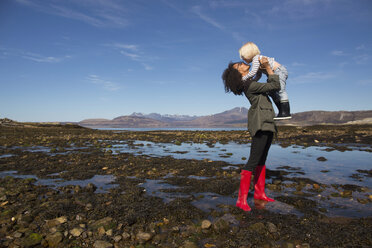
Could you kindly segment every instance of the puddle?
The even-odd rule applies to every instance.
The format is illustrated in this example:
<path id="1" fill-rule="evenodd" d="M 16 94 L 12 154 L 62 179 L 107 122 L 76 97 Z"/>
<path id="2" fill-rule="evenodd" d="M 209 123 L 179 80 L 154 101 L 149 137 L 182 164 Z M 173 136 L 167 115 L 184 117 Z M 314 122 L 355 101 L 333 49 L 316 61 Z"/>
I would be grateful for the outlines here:
<path id="1" fill-rule="evenodd" d="M 0 155 L 0 160 L 2 158 L 6 158 L 11 157 L 16 155 L 10 154 L 3 154 L 5 155 Z"/>
<path id="2" fill-rule="evenodd" d="M 163 180 L 155 180 L 147 179 L 145 183 L 143 183 L 139 184 L 140 187 L 144 187 L 146 191 L 147 194 L 153 196 L 161 198 L 165 203 L 168 203 L 172 201 L 177 198 L 184 197 L 188 197 L 190 196 L 182 193 L 170 192 L 165 192 L 161 190 L 167 190 L 178 189 L 182 187 L 180 187 L 165 183 Z"/>
<path id="3" fill-rule="evenodd" d="M 17 174 L 17 171 L 0 171 L 0 177 L 11 176 L 15 178 L 21 178 L 23 179 L 32 178 L 36 179 L 35 185 L 45 185 L 55 189 L 59 187 L 70 185 L 78 185 L 82 187 L 86 187 L 90 183 L 94 184 L 97 188 L 95 193 L 107 193 L 108 190 L 119 185 L 111 183 L 117 179 L 112 175 L 96 175 L 89 179 L 83 180 L 72 180 L 66 181 L 60 178 L 54 179 L 41 179 L 34 175 L 25 175 Z M 49 174 L 52 176 L 59 175 L 60 173 Z"/>
<path id="4" fill-rule="evenodd" d="M 313 147 L 289 146 L 284 148 L 277 144 L 273 144 L 270 149 L 269 155 L 266 163 L 268 169 L 274 170 L 285 167 L 292 172 L 289 176 L 293 178 L 303 174 L 319 183 L 354 184 L 361 186 L 372 188 L 372 178 L 363 176 L 359 180 L 350 177 L 359 170 L 370 170 L 372 167 L 371 158 L 371 154 L 368 152 L 357 150 L 346 151 L 328 150 L 324 147 Z M 177 159 L 191 159 L 219 161 L 224 161 L 231 164 L 231 166 L 224 167 L 225 170 L 234 169 L 234 166 L 241 165 L 247 163 L 244 159 L 249 157 L 250 148 L 250 144 L 239 144 L 232 142 L 226 144 L 216 143 L 213 148 L 204 143 L 182 143 L 178 145 L 170 143 L 157 143 L 145 141 L 138 141 L 122 142 L 118 141 L 111 149 L 114 154 L 121 153 L 132 153 L 138 155 L 146 155 L 156 157 L 170 156 Z M 320 161 L 316 159 L 323 156 L 327 161 Z M 330 171 L 327 173 L 322 173 L 322 171 Z M 221 153 L 227 155 L 221 157 Z"/>

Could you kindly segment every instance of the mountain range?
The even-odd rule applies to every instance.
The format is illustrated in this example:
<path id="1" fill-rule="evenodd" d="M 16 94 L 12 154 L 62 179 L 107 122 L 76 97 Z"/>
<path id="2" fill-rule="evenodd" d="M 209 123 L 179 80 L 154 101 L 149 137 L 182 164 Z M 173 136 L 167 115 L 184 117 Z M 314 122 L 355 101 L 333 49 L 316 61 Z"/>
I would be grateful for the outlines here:
<path id="1" fill-rule="evenodd" d="M 247 123 L 247 117 L 248 109 L 243 107 L 237 107 L 230 110 L 215 114 L 206 116 L 171 115 L 163 115 L 156 113 L 146 114 L 138 113 L 134 113 L 130 115 L 117 117 L 111 120 L 107 119 L 87 119 L 76 123 L 82 126 L 96 128 L 144 128 L 167 127 L 198 127 L 203 128 L 226 127 L 246 127 Z M 365 111 L 313 111 L 301 112 L 292 114 L 292 119 L 279 121 L 276 123 L 279 125 L 298 125 L 300 126 L 322 124 L 372 124 L 372 110 L 367 110 Z"/>

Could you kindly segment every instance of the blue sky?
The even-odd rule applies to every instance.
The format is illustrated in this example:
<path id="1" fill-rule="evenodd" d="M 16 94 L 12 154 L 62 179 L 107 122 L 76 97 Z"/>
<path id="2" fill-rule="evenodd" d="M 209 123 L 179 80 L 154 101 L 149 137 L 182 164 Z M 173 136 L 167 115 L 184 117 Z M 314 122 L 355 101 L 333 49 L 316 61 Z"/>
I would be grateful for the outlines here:
<path id="1" fill-rule="evenodd" d="M 269 0 L 265 1 L 205 0 L 73 0 L 0 0 L 0 119 L 5 117 L 20 121 L 78 121 L 89 118 L 105 118 L 110 119 L 135 112 L 169 114 L 207 115 L 221 112 L 236 107 L 250 107 L 246 97 L 224 93 L 221 75 L 229 61 L 239 61 L 238 49 L 247 41 L 253 41 L 259 46 L 263 55 L 273 57 L 280 63 L 286 66 L 289 72 L 287 86 L 292 112 L 315 110 L 370 110 L 372 105 L 372 80 L 371 76 L 372 50 L 372 0 Z"/>

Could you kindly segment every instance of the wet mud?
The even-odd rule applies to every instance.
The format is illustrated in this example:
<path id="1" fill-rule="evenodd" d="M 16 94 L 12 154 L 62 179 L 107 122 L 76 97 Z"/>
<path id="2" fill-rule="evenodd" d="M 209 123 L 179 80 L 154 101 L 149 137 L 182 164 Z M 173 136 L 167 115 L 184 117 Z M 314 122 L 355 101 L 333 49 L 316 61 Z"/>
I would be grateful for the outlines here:
<path id="1" fill-rule="evenodd" d="M 160 154 L 156 157 L 128 151 L 137 149 L 147 144 L 136 144 L 137 140 L 178 145 L 185 143 L 202 143 L 212 147 L 217 143 L 222 144 L 233 142 L 240 144 L 250 143 L 251 138 L 246 131 L 157 131 L 139 132 L 94 130 L 72 125 L 56 125 L 19 124 L 0 126 L 0 247 L 242 247 L 372 247 L 372 194 L 370 188 L 356 184 L 333 184 L 321 183 L 315 177 L 310 178 L 299 168 L 286 165 L 267 171 L 267 194 L 275 198 L 275 203 L 253 200 L 253 194 L 248 195 L 252 211 L 248 213 L 235 207 L 239 184 L 241 165 L 207 159 L 178 159 Z M 275 142 L 283 147 L 291 145 L 323 147 L 331 151 L 361 150 L 370 154 L 372 142 L 372 126 L 345 126 L 281 127 Z M 370 180 L 371 169 L 355 168 L 355 174 L 351 175 L 353 180 Z M 124 142 L 128 145 L 127 151 L 115 152 L 115 146 Z M 326 158 L 314 157 L 318 163 L 326 163 Z M 187 155 L 188 151 L 180 149 L 179 154 Z M 226 152 L 221 156 L 235 156 Z M 359 214 L 354 214 L 360 205 Z M 322 174 L 331 173 L 324 170 Z"/>

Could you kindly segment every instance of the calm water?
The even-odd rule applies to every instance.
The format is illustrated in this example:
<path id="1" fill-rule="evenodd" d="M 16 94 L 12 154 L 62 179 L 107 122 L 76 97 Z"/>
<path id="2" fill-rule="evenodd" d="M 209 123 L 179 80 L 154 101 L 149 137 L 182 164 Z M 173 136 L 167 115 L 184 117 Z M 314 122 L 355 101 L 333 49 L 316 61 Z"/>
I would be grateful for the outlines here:
<path id="1" fill-rule="evenodd" d="M 181 128 L 177 127 L 173 128 L 162 128 L 158 127 L 160 128 L 97 128 L 95 129 L 102 130 L 108 130 L 121 131 L 119 130 L 126 131 L 179 131 L 177 130 L 182 131 L 230 131 L 243 130 L 247 130 L 247 128 L 246 127 L 238 128 Z"/>
<path id="2" fill-rule="evenodd" d="M 368 170 L 372 169 L 372 154 L 368 152 L 359 150 L 347 151 L 326 151 L 326 147 L 309 147 L 291 146 L 284 148 L 274 143 L 270 149 L 268 158 L 266 164 L 268 168 L 274 170 L 284 166 L 294 167 L 291 170 L 292 176 L 299 177 L 308 177 L 320 183 L 331 184 L 331 183 L 344 184 L 353 184 L 372 188 L 372 177 L 365 177 L 360 181 L 350 177 L 352 174 L 361 174 L 355 170 Z M 135 154 L 149 155 L 154 157 L 169 156 L 179 159 L 197 159 L 201 160 L 206 159 L 214 161 L 225 161 L 237 168 L 246 163 L 250 149 L 250 144 L 238 144 L 233 142 L 226 144 L 216 143 L 214 147 L 210 147 L 206 144 L 192 143 L 184 143 L 178 145 L 167 143 L 158 143 L 143 141 L 134 141 L 134 146 L 124 142 L 114 145 L 111 149 L 114 153 L 127 152 Z M 327 161 L 317 161 L 318 157 L 325 157 Z M 326 173 L 320 171 L 330 171 Z"/>

